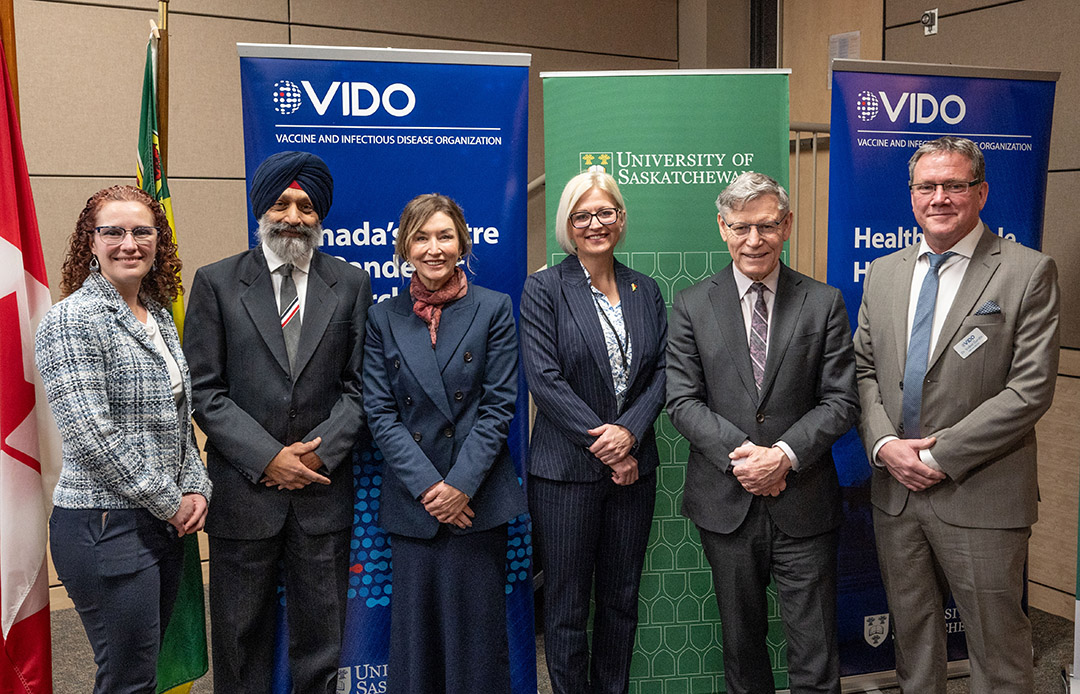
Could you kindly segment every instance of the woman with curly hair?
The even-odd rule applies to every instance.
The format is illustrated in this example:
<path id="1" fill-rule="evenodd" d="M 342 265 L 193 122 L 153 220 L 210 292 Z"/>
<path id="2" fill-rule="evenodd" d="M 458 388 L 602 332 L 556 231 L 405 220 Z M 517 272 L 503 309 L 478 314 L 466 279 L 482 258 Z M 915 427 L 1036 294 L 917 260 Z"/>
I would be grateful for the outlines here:
<path id="1" fill-rule="evenodd" d="M 56 569 L 83 622 L 98 665 L 94 692 L 114 694 L 155 693 L 157 654 L 176 596 L 183 558 L 182 536 L 202 529 L 211 487 L 192 434 L 188 369 L 168 307 L 180 292 L 180 263 L 163 208 L 140 188 L 116 185 L 92 195 L 79 217 L 63 264 L 61 289 L 65 298 L 48 312 L 37 331 L 35 356 L 63 442 L 63 466 L 53 499 L 54 508 L 50 521 L 50 547 Z"/>

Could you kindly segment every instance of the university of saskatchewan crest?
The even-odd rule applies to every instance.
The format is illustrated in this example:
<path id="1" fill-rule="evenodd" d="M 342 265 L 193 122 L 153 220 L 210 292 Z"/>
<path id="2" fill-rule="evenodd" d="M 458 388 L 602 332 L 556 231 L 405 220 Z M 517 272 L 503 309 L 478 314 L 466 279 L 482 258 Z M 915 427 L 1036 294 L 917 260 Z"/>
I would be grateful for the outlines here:
<path id="1" fill-rule="evenodd" d="M 342 667 L 338 669 L 337 685 L 336 690 L 337 694 L 348 694 L 352 692 L 351 675 L 351 668 L 347 667 Z"/>
<path id="2" fill-rule="evenodd" d="M 610 174 L 612 171 L 613 152 L 582 152 L 579 156 L 579 162 L 580 172 L 584 172 L 588 171 L 590 167 L 599 165 L 603 167 L 605 172 Z"/>
<path id="3" fill-rule="evenodd" d="M 878 647 L 885 641 L 889 631 L 889 613 L 884 614 L 870 615 L 864 616 L 864 639 L 870 645 L 874 647 Z"/>

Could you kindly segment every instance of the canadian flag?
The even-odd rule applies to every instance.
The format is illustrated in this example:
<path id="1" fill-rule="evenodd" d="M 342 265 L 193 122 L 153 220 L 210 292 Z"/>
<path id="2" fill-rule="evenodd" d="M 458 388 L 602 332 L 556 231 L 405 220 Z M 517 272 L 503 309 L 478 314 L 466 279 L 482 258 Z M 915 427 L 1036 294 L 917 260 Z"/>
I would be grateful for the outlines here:
<path id="1" fill-rule="evenodd" d="M 24 152 L 2 45 L 0 45 L 0 162 L 0 694 L 52 694 L 48 579 L 46 567 L 46 537 L 51 492 L 59 472 L 59 440 L 34 361 L 34 333 L 51 302 Z"/>

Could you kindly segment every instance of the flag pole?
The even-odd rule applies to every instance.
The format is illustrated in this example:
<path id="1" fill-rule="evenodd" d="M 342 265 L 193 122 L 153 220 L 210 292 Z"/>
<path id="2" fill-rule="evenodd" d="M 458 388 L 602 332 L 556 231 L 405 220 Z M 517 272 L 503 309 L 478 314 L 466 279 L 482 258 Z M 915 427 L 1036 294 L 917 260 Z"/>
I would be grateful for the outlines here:
<path id="1" fill-rule="evenodd" d="M 168 0 L 159 0 L 158 4 L 159 12 L 159 27 L 160 37 L 158 47 L 157 80 L 157 90 L 158 132 L 161 170 L 163 178 L 166 174 L 168 157 L 169 78 L 169 59 Z"/>
<path id="2" fill-rule="evenodd" d="M 15 107 L 16 117 L 19 118 L 19 96 L 17 70 L 16 48 L 13 0 L 0 0 L 0 41 L 3 45 L 11 87 L 11 91 Z"/>

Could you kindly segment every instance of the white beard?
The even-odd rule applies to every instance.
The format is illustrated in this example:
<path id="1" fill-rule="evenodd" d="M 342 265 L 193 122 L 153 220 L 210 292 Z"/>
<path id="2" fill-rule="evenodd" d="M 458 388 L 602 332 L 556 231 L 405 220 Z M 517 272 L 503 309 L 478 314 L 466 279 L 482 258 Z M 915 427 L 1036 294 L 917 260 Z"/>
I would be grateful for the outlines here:
<path id="1" fill-rule="evenodd" d="M 258 236 L 261 243 L 270 249 L 285 262 L 295 265 L 300 261 L 307 258 L 321 243 L 322 226 L 318 221 L 313 225 L 309 226 L 301 225 L 296 227 L 280 222 L 269 222 L 265 216 L 259 221 Z M 286 230 L 297 232 L 301 235 L 297 237 L 286 236 L 281 233 Z"/>

